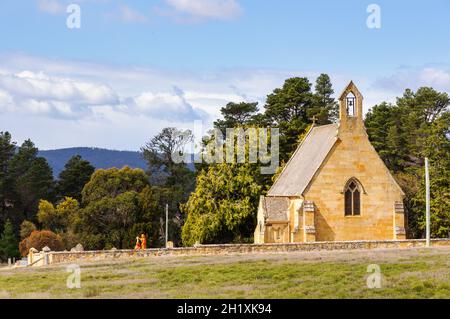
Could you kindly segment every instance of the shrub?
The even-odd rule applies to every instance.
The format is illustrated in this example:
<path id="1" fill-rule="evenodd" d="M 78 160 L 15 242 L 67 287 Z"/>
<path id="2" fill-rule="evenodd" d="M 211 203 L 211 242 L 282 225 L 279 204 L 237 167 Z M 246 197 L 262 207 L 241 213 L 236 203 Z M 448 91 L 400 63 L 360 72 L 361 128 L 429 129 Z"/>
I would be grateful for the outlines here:
<path id="1" fill-rule="evenodd" d="M 30 248 L 34 248 L 40 251 L 47 245 L 52 251 L 60 251 L 64 249 L 63 241 L 60 236 L 48 230 L 38 231 L 36 230 L 31 233 L 31 235 L 20 242 L 19 247 L 20 253 L 25 257 L 28 253 Z"/>

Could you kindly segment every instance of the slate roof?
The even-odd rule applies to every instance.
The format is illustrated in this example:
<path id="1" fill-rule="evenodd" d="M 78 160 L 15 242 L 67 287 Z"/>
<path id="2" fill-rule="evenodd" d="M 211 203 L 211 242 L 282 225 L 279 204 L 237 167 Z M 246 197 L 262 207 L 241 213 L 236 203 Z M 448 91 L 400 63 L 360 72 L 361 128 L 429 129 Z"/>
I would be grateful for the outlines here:
<path id="1" fill-rule="evenodd" d="M 289 199 L 286 197 L 261 197 L 262 202 L 262 206 L 264 213 L 265 218 L 270 221 L 288 221 L 288 215 L 287 215 L 289 207 Z"/>
<path id="2" fill-rule="evenodd" d="M 337 139 L 338 124 L 331 124 L 321 126 L 313 127 L 296 150 L 288 162 L 280 175 L 268 192 L 267 196 L 301 196 L 304 191 L 334 145 Z"/>

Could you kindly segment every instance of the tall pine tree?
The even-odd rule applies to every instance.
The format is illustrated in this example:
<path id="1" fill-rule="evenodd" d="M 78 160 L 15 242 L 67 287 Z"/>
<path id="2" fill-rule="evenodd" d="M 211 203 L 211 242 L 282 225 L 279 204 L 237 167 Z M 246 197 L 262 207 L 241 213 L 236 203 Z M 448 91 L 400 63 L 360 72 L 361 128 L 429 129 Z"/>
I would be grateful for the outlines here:
<path id="1" fill-rule="evenodd" d="M 23 219 L 35 221 L 39 200 L 43 199 L 54 200 L 54 183 L 52 171 L 46 160 L 42 157 L 38 157 L 38 150 L 31 140 L 26 140 L 19 148 L 17 152 L 12 158 L 10 162 L 10 175 L 14 182 L 14 191 L 15 195 L 14 208 L 18 214 L 22 215 L 18 223 L 19 225 Z"/>
<path id="2" fill-rule="evenodd" d="M 311 106 L 313 102 L 313 94 L 311 91 L 311 84 L 307 78 L 301 78 L 297 77 L 287 79 L 282 88 L 277 88 L 270 94 L 267 97 L 265 108 L 265 116 L 272 127 L 278 127 L 280 130 L 280 159 L 286 161 L 296 148 L 299 141 L 299 137 L 307 127 L 309 122 L 307 111 Z"/>
<path id="3" fill-rule="evenodd" d="M 338 120 L 339 115 L 338 104 L 332 96 L 334 93 L 330 77 L 326 74 L 321 74 L 316 80 L 312 106 L 308 110 L 308 118 L 310 119 L 314 117 L 316 118 L 316 123 L 319 125 L 329 124 Z"/>
<path id="4" fill-rule="evenodd" d="M 57 185 L 58 199 L 62 199 L 65 197 L 70 197 L 75 199 L 79 202 L 81 202 L 81 192 L 84 186 L 90 179 L 95 170 L 95 168 L 87 161 L 82 159 L 81 155 L 76 155 L 71 158 L 65 165 L 64 170 L 60 173 L 59 178 Z"/>
<path id="5" fill-rule="evenodd" d="M 15 152 L 16 145 L 11 140 L 11 134 L 8 132 L 0 132 L 0 229 L 2 229 L 4 224 L 9 216 L 10 211 L 12 206 L 13 186 L 13 180 L 10 175 L 9 170 L 10 162 Z"/>
<path id="6" fill-rule="evenodd" d="M 224 135 L 227 128 L 243 127 L 244 126 L 252 123 L 258 111 L 258 103 L 256 102 L 252 103 L 244 102 L 237 103 L 231 102 L 226 105 L 226 106 L 221 108 L 221 113 L 224 119 L 220 119 L 214 122 L 214 127 L 220 129 Z"/>

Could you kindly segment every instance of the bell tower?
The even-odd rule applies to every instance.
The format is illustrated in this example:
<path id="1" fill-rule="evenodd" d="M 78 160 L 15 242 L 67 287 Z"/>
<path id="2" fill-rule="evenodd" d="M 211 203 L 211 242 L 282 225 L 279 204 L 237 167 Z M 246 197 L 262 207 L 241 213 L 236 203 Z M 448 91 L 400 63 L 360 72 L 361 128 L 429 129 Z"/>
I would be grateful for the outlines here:
<path id="1" fill-rule="evenodd" d="M 340 112 L 339 111 L 340 127 L 343 130 L 353 130 L 361 128 L 364 128 L 363 119 L 363 108 L 362 110 L 363 97 L 362 95 L 354 83 L 351 80 L 350 82 L 343 91 L 339 98 Z"/>

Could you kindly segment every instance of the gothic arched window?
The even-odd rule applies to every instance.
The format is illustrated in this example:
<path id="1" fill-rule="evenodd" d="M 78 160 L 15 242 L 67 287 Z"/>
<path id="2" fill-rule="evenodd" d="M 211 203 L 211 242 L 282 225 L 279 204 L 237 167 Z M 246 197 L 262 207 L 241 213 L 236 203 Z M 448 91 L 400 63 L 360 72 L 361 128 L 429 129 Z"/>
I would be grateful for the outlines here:
<path id="1" fill-rule="evenodd" d="M 347 216 L 351 216 L 360 215 L 361 213 L 361 189 L 358 182 L 356 180 L 352 179 L 347 182 L 347 185 L 344 190 L 345 200 L 345 215 Z"/>

